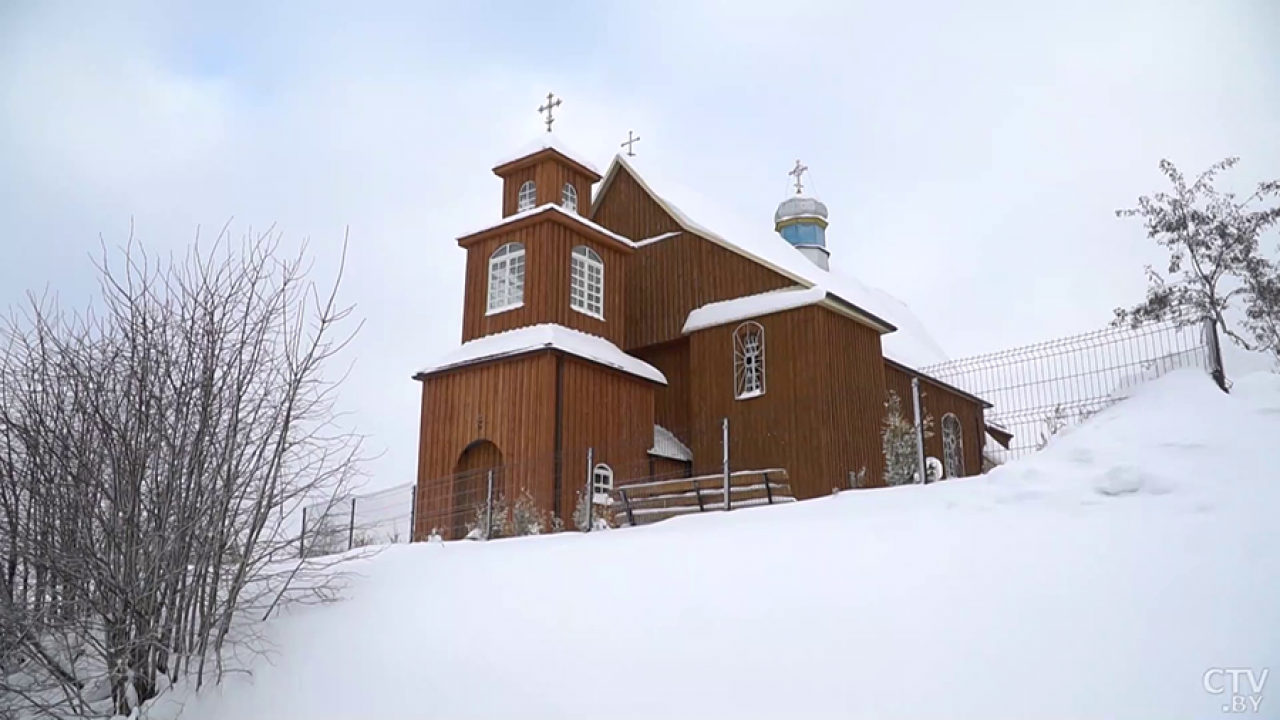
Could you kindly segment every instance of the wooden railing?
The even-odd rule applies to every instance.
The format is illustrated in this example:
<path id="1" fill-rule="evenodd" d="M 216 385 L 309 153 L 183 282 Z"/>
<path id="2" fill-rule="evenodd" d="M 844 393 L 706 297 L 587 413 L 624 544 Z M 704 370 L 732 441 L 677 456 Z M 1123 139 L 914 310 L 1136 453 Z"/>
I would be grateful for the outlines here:
<path id="1" fill-rule="evenodd" d="M 695 477 L 645 481 L 620 486 L 613 491 L 617 522 L 624 526 L 643 525 L 686 514 L 790 502 L 794 500 L 785 469 L 740 470 L 730 473 L 727 509 L 724 488 L 724 474 L 714 474 Z"/>

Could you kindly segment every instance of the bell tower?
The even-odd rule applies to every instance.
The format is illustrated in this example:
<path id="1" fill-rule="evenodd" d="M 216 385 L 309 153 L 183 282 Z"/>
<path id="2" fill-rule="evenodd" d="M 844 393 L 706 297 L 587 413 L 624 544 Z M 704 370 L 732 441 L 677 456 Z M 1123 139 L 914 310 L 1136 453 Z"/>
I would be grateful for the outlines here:
<path id="1" fill-rule="evenodd" d="M 502 210 L 504 218 L 548 204 L 556 204 L 583 217 L 590 216 L 591 187 L 602 178 L 596 168 L 583 156 L 570 149 L 551 131 L 554 121 L 553 110 L 562 102 L 549 93 L 546 104 L 538 109 L 545 114 L 546 132 L 494 167 L 493 172 L 503 179 Z"/>

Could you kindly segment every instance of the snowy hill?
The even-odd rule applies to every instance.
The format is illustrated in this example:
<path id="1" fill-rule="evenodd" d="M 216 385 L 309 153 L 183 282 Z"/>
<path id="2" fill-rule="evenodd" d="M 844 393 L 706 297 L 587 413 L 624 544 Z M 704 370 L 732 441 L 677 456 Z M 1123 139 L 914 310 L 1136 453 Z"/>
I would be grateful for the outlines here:
<path id="1" fill-rule="evenodd" d="M 981 478 L 928 486 L 863 491 L 791 505 L 674 520 L 645 528 L 492 542 L 396 546 L 364 561 L 344 603 L 297 610 L 268 629 L 279 651 L 250 678 L 232 678 L 221 692 L 187 699 L 183 718 L 273 719 L 781 717 L 1162 718 L 1219 716 L 1230 697 L 1230 676 L 1220 696 L 1205 691 L 1205 672 L 1214 668 L 1280 668 L 1280 472 L 1280 375 L 1238 378 L 1233 396 L 1222 395 L 1199 373 L 1180 371 L 1161 379 L 1054 442 L 1043 452 Z M 1261 692 L 1261 717 L 1280 713 L 1280 679 Z M 152 709 L 164 715 L 182 695 L 175 693 Z"/>

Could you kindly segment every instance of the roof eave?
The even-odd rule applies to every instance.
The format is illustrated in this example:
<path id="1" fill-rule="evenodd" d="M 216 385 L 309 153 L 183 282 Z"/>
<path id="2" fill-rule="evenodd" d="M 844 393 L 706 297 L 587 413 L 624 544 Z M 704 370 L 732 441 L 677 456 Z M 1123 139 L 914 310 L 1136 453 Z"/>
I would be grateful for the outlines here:
<path id="1" fill-rule="evenodd" d="M 576 229 L 599 241 L 617 249 L 625 254 L 633 253 L 636 248 L 634 242 L 623 242 L 593 226 L 579 216 L 572 214 L 553 204 L 545 204 L 525 217 L 512 221 L 500 222 L 492 226 L 457 238 L 456 242 L 461 247 L 466 247 L 502 234 L 547 221 L 555 222 L 563 226 Z"/>
<path id="2" fill-rule="evenodd" d="M 523 168 L 534 165 L 553 154 L 583 174 L 589 177 L 593 184 L 601 180 L 602 176 L 595 170 L 585 165 L 553 147 L 546 147 L 524 156 L 498 165 L 491 169 L 495 175 L 502 176 Z"/>
<path id="3" fill-rule="evenodd" d="M 989 409 L 995 406 L 988 401 L 927 374 L 896 361 L 886 356 L 884 358 L 885 362 L 910 374 L 918 376 L 938 386 L 972 401 L 981 404 L 984 409 Z"/>

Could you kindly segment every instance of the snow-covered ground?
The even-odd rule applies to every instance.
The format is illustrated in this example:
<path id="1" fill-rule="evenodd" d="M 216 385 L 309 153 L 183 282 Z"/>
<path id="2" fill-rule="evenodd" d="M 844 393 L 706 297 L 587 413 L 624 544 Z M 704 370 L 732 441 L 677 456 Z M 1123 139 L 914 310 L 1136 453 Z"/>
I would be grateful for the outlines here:
<path id="1" fill-rule="evenodd" d="M 980 478 L 925 486 L 854 492 L 791 505 L 677 519 L 643 528 L 490 542 L 400 545 L 364 561 L 344 603 L 296 610 L 268 628 L 278 651 L 249 677 L 234 677 L 219 691 L 188 699 L 175 692 L 152 709 L 163 716 L 181 699 L 190 720 L 324 718 L 862 718 L 1196 718 L 1217 717 L 1231 701 L 1230 674 L 1210 675 L 1217 695 L 1205 691 L 1206 671 L 1280 667 L 1280 374 L 1238 378 L 1229 397 L 1196 371 L 1179 371 L 1134 391 L 1134 395 L 1057 439 L 1045 451 Z M 1280 678 L 1262 690 L 1261 716 L 1280 716 Z"/>

